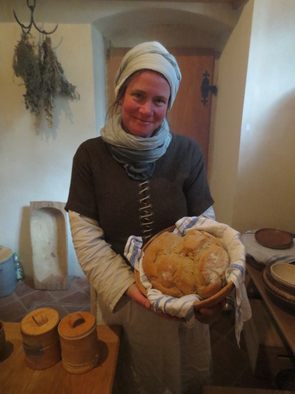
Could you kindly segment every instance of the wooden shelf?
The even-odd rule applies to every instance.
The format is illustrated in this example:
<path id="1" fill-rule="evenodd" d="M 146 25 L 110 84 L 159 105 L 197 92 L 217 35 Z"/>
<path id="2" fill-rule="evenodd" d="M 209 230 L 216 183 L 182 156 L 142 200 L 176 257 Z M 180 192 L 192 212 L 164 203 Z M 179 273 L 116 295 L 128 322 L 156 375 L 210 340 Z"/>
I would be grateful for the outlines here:
<path id="1" fill-rule="evenodd" d="M 290 350 L 293 355 L 295 355 L 295 315 L 293 311 L 288 312 L 279 306 L 274 303 L 271 298 L 268 294 L 266 289 L 264 283 L 261 270 L 255 268 L 249 264 L 247 264 L 247 271 L 250 277 L 261 296 L 266 306 L 278 328 L 281 335 L 282 339 L 286 344 Z"/>

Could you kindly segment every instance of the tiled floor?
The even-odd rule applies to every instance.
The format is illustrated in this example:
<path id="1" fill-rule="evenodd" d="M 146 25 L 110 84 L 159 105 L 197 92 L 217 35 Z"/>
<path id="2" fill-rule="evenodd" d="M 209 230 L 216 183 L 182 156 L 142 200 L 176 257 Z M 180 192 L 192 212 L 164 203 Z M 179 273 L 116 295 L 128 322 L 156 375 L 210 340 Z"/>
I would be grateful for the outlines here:
<path id="1" fill-rule="evenodd" d="M 0 319 L 5 321 L 16 322 L 20 321 L 27 313 L 37 308 L 44 307 L 51 307 L 59 311 L 61 318 L 70 313 L 79 310 L 90 310 L 90 294 L 88 282 L 85 278 L 74 277 L 69 279 L 69 285 L 67 290 L 54 290 L 50 291 L 46 290 L 38 290 L 34 289 L 33 285 L 26 281 L 19 281 L 14 292 L 5 297 L 0 297 Z"/>
<path id="2" fill-rule="evenodd" d="M 69 280 L 70 284 L 68 290 L 57 290 L 51 291 L 34 289 L 30 284 L 25 281 L 18 282 L 15 292 L 5 297 L 0 297 L 0 320 L 16 322 L 20 321 L 27 313 L 34 309 L 45 306 L 54 308 L 59 311 L 61 318 L 67 314 L 77 310 L 90 310 L 90 292 L 87 280 L 83 278 L 74 277 Z M 270 381 L 256 378 L 252 374 L 246 349 L 242 336 L 240 349 L 237 345 L 234 334 L 233 312 L 224 312 L 219 320 L 211 326 L 212 349 L 213 355 L 213 379 L 212 384 L 222 386 L 254 387 L 263 388 L 273 388 Z"/>

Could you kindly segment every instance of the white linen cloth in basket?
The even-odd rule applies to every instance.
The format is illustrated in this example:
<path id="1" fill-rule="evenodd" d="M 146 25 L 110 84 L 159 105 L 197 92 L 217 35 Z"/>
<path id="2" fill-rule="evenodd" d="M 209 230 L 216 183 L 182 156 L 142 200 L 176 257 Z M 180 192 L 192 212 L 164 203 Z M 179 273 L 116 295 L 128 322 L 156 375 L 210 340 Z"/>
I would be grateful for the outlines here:
<path id="1" fill-rule="evenodd" d="M 198 217 L 185 217 L 176 222 L 174 232 L 183 235 L 190 229 L 196 229 L 206 231 L 221 239 L 228 252 L 230 259 L 230 264 L 225 274 L 227 283 L 232 281 L 235 286 L 235 332 L 238 345 L 239 344 L 241 332 L 245 321 L 251 318 L 251 310 L 244 282 L 245 276 L 245 248 L 241 241 L 239 232 L 227 225 L 205 217 L 201 216 Z M 193 306 L 194 302 L 200 299 L 196 294 L 187 295 L 179 298 L 165 295 L 158 290 L 153 288 L 143 271 L 142 266 L 142 259 L 144 253 L 142 249 L 142 237 L 130 236 L 127 241 L 125 248 L 124 254 L 132 266 L 139 272 L 141 281 L 147 292 L 147 296 L 154 310 L 163 312 L 179 318 L 183 318 L 188 321 L 194 317 L 194 310 Z"/>

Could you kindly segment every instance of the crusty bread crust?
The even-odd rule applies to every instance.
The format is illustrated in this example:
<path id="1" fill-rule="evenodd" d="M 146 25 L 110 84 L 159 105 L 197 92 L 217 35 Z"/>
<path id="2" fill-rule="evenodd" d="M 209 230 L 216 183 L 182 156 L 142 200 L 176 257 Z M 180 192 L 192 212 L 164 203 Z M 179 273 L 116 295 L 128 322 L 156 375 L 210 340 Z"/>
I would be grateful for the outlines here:
<path id="1" fill-rule="evenodd" d="M 187 231 L 186 235 L 182 237 L 176 234 L 166 231 L 162 233 L 151 242 L 144 250 L 143 265 L 143 270 L 155 289 L 159 290 L 164 294 L 179 297 L 190 294 L 197 294 L 202 298 L 210 297 L 222 288 L 225 282 L 225 271 L 229 264 L 229 256 L 221 240 L 206 231 L 193 229 Z"/>

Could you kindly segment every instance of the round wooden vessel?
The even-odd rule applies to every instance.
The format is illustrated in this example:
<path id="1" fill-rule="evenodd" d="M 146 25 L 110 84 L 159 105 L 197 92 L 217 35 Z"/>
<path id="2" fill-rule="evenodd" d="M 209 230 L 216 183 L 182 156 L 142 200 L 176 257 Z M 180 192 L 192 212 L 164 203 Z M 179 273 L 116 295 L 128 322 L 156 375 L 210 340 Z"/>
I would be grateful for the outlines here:
<path id="1" fill-rule="evenodd" d="M 266 290 L 274 302 L 279 306 L 286 310 L 294 312 L 295 310 L 295 291 L 294 287 L 292 287 L 285 285 L 274 278 L 271 273 L 271 265 L 266 266 L 263 272 L 263 278 Z"/>
<path id="2" fill-rule="evenodd" d="M 57 328 L 60 319 L 59 314 L 55 309 L 46 307 L 34 310 L 25 316 L 22 320 L 20 326 L 23 342 L 23 346 L 25 354 L 25 361 L 28 366 L 33 369 L 39 370 L 48 368 L 57 363 L 61 358 L 59 338 Z"/>
<path id="3" fill-rule="evenodd" d="M 263 246 L 268 248 L 275 249 L 287 249 L 292 247 L 293 246 L 293 242 L 294 234 L 291 233 L 287 231 L 277 229 L 269 228 L 264 228 L 257 230 L 255 233 L 255 238 L 258 243 Z"/>
<path id="4" fill-rule="evenodd" d="M 231 293 L 234 288 L 234 284 L 231 282 L 229 282 L 221 289 L 215 294 L 208 298 L 198 301 L 195 302 L 194 307 L 196 313 L 199 309 L 213 306 L 221 302 Z M 160 232 L 148 240 L 144 246 L 143 247 L 143 251 L 145 251 L 152 241 L 161 234 L 167 231 L 171 232 L 174 230 L 175 226 L 171 226 L 171 227 L 165 229 Z M 139 272 L 136 270 L 134 271 L 135 279 L 136 283 L 140 291 L 145 295 L 146 295 L 146 290 L 142 284 L 140 280 L 140 276 Z"/>
<path id="5" fill-rule="evenodd" d="M 80 312 L 75 312 L 68 315 L 61 320 L 58 327 L 58 332 L 60 337 L 63 367 L 69 372 L 73 374 L 80 374 L 89 371 L 97 365 L 99 357 L 99 353 L 96 328 L 96 318 L 89 312 L 82 311 Z"/>

